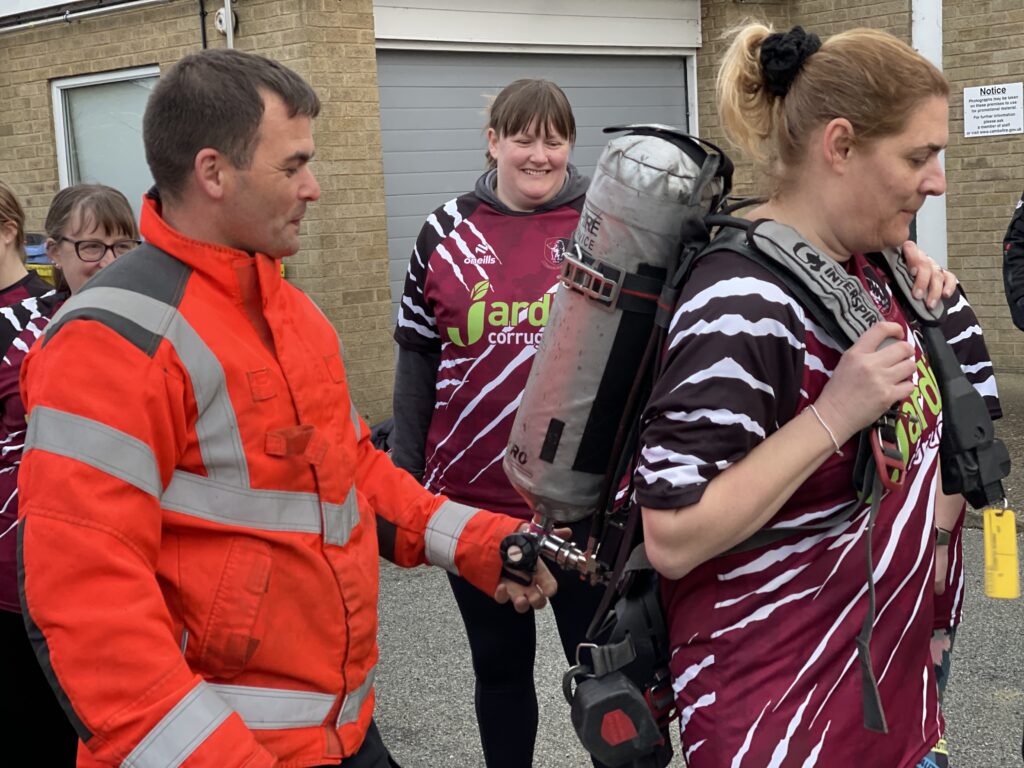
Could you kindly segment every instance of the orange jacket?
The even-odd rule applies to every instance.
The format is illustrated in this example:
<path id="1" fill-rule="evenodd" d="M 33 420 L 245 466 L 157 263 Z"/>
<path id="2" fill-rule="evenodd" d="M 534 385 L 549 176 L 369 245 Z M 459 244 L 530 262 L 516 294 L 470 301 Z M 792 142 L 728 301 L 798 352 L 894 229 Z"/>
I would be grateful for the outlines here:
<path id="1" fill-rule="evenodd" d="M 383 553 L 404 567 L 429 562 L 463 574 L 485 592 L 494 592 L 500 574 L 497 546 L 518 522 L 432 496 L 370 445 L 369 431 L 351 404 L 336 332 L 305 295 L 281 279 L 278 261 L 186 239 L 161 220 L 156 200 L 147 199 L 141 225 L 147 241 L 166 253 L 145 246 L 106 269 L 63 307 L 23 365 L 22 386 L 29 412 L 28 438 L 20 476 L 22 605 L 43 666 L 87 749 L 79 749 L 79 765 L 316 766 L 353 754 L 360 747 L 372 715 L 374 669 L 377 661 L 378 529 Z"/>

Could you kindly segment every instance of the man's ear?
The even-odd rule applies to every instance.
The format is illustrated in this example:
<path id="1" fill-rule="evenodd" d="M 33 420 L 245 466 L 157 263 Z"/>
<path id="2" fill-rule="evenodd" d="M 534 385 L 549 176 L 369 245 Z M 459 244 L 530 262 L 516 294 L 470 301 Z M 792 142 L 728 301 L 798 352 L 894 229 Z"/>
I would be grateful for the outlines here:
<path id="1" fill-rule="evenodd" d="M 226 157 L 217 150 L 207 147 L 197 153 L 194 160 L 193 176 L 198 188 L 210 198 L 216 200 L 222 199 L 226 191 L 225 187 L 227 172 L 231 166 Z"/>
<path id="2" fill-rule="evenodd" d="M 852 155 L 856 147 L 856 141 L 853 126 L 847 118 L 834 118 L 824 128 L 821 140 L 821 147 L 826 164 L 832 167 L 837 173 L 842 174 L 846 172 Z"/>

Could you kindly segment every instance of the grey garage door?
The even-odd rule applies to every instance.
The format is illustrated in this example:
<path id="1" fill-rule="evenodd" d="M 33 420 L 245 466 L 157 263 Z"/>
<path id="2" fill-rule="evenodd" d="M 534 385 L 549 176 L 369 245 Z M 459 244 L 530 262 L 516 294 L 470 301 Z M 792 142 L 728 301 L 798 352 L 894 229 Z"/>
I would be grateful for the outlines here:
<path id="1" fill-rule="evenodd" d="M 503 86 L 520 77 L 544 77 L 562 86 L 572 104 L 577 123 L 577 140 L 571 161 L 584 173 L 590 176 L 608 137 L 600 132 L 604 126 L 637 122 L 651 122 L 687 126 L 685 62 L 682 57 L 646 57 L 462 53 L 380 50 L 377 54 L 390 268 L 389 272 L 393 308 L 396 312 L 410 253 L 426 215 L 452 197 L 471 190 L 484 165 L 486 104 Z"/>

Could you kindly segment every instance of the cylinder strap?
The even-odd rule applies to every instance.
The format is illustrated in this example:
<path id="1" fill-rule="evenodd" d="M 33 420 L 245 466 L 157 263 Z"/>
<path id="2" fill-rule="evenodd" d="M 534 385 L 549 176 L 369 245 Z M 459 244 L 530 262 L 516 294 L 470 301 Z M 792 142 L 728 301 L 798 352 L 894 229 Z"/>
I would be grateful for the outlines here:
<path id="1" fill-rule="evenodd" d="M 560 280 L 568 288 L 582 294 L 610 312 L 617 310 L 650 314 L 656 313 L 664 279 L 630 273 L 584 254 L 577 244 L 570 242 L 566 249 Z"/>

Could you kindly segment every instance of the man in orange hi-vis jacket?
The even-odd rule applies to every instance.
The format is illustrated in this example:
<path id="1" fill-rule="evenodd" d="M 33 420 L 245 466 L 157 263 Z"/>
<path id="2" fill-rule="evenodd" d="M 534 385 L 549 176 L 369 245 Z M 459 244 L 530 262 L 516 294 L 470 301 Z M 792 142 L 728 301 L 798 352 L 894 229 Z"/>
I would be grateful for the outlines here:
<path id="1" fill-rule="evenodd" d="M 162 76 L 143 118 L 146 155 L 157 187 L 146 197 L 141 226 L 147 243 L 104 270 L 63 307 L 23 366 L 22 386 L 30 414 L 20 488 L 19 558 L 23 614 L 38 657 L 80 738 L 78 766 L 305 766 L 384 767 L 393 764 L 373 723 L 379 553 L 406 567 L 428 562 L 463 575 L 484 591 L 523 610 L 543 606 L 555 583 L 542 565 L 529 586 L 502 579 L 498 545 L 520 522 L 433 496 L 370 445 L 370 432 L 352 405 L 336 333 L 310 299 L 281 279 L 279 259 L 298 251 L 300 220 L 321 192 L 308 164 L 315 150 L 310 127 L 321 106 L 315 93 L 297 74 L 273 61 L 231 50 L 209 50 L 186 57 Z"/>

